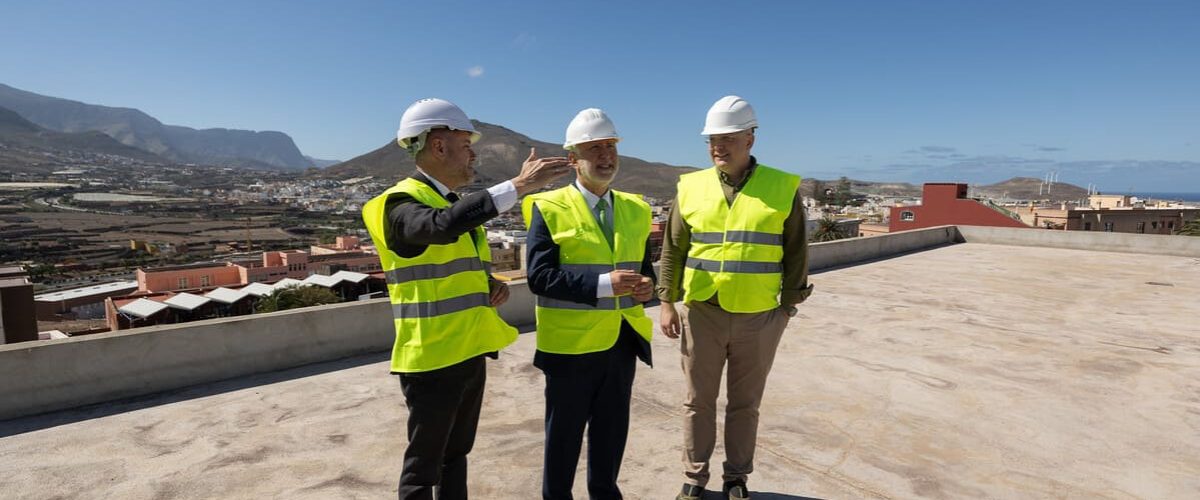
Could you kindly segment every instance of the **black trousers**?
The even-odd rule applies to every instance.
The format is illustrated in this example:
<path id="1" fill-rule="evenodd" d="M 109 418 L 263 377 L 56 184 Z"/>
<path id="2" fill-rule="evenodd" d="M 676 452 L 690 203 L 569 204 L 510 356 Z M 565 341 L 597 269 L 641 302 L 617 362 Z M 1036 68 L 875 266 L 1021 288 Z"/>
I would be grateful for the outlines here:
<path id="1" fill-rule="evenodd" d="M 405 452 L 403 469 L 400 477 L 398 495 L 400 500 L 433 500 L 435 486 L 438 500 L 467 499 L 467 456 L 474 444 L 486 378 L 486 363 L 482 355 L 448 367 L 428 372 L 398 374 L 409 412 L 407 427 L 409 444 Z"/>
<path id="2" fill-rule="evenodd" d="M 622 332 L 615 346 L 605 351 L 580 355 L 563 355 L 540 352 L 535 353 L 535 365 L 543 370 L 546 380 L 545 441 L 542 495 L 547 500 L 572 500 L 572 488 L 586 426 L 588 445 L 587 483 L 590 499 L 622 499 L 617 481 L 628 434 L 631 393 L 641 339 L 625 324 Z"/>

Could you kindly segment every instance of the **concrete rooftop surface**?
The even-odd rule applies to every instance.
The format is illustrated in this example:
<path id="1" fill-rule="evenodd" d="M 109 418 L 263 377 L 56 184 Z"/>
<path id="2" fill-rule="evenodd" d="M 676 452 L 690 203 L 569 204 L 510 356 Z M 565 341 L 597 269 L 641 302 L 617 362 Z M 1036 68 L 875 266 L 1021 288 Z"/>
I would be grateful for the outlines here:
<path id="1" fill-rule="evenodd" d="M 762 405 L 756 468 L 748 484 L 758 499 L 959 498 L 1092 498 L 1200 499 L 1200 258 L 965 243 L 815 273 L 816 292 L 787 327 Z M 405 443 L 406 414 L 399 383 L 388 372 L 384 353 L 202 385 L 152 396 L 0 422 L 0 496 L 6 499 L 393 498 Z M 543 378 L 531 364 L 535 338 L 528 333 L 489 365 L 487 392 L 469 476 L 474 499 L 522 499 L 539 497 L 542 448 Z M 638 367 L 629 441 L 620 482 L 628 499 L 671 499 L 681 485 L 683 383 L 677 343 L 655 332 L 655 368 Z M 582 457 L 575 495 L 586 499 Z M 712 465 L 718 475 L 724 452 L 719 444 Z"/>

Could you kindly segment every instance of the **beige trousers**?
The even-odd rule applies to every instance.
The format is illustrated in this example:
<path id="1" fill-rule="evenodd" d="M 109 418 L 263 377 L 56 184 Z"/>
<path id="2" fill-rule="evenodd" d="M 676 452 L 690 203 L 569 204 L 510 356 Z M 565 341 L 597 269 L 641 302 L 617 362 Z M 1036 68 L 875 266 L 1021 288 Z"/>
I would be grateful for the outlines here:
<path id="1" fill-rule="evenodd" d="M 687 327 L 681 341 L 681 363 L 688 386 L 685 408 L 684 469 L 687 483 L 705 486 L 710 478 L 709 463 L 716 441 L 716 406 L 722 375 L 728 362 L 727 401 L 724 438 L 726 459 L 723 465 L 723 481 L 745 480 L 753 468 L 760 405 L 765 385 L 782 333 L 788 322 L 788 316 L 778 308 L 759 313 L 730 313 L 715 305 L 704 302 L 688 302 Z"/>

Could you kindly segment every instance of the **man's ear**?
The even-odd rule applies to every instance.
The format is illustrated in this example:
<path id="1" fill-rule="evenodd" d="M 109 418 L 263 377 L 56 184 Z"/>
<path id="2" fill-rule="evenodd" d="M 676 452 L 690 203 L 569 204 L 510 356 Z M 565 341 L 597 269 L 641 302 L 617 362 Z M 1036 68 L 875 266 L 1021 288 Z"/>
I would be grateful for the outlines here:
<path id="1" fill-rule="evenodd" d="M 427 143 L 425 147 L 436 158 L 441 159 L 445 157 L 446 148 L 445 147 L 445 141 L 443 137 L 439 135 L 430 134 L 427 138 Z"/>

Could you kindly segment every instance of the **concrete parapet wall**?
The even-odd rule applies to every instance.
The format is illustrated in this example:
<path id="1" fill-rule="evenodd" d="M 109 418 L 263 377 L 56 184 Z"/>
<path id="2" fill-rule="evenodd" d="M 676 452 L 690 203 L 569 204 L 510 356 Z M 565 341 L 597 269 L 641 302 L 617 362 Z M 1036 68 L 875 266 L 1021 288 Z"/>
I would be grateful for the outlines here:
<path id="1" fill-rule="evenodd" d="M 940 226 L 938 227 L 906 231 L 865 238 L 854 238 L 810 244 L 809 271 L 818 271 L 826 269 L 954 243 L 960 239 L 954 226 Z"/>
<path id="2" fill-rule="evenodd" d="M 0 420 L 142 395 L 258 373 L 268 372 L 357 355 L 390 350 L 394 339 L 389 302 L 386 298 L 326 306 L 118 331 L 67 339 L 0 346 Z M 517 327 L 534 324 L 533 297 L 524 281 L 510 283 L 510 299 L 500 310 L 502 317 Z"/>
<path id="3" fill-rule="evenodd" d="M 498 308 L 501 317 L 510 324 L 523 330 L 527 327 L 531 330 L 535 323 L 535 297 L 530 290 L 526 280 L 517 280 L 508 283 L 510 295 L 508 300 Z"/>
<path id="4" fill-rule="evenodd" d="M 1200 257 L 1200 237 L 1169 235 L 1139 234 L 1107 232 L 1070 231 L 973 226 L 956 226 L 960 241 L 971 243 L 1045 247 L 1099 251 L 1194 257 Z"/>

